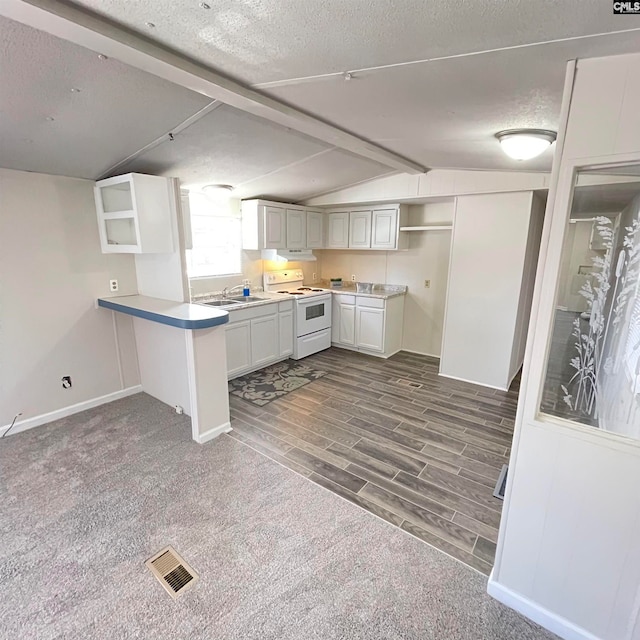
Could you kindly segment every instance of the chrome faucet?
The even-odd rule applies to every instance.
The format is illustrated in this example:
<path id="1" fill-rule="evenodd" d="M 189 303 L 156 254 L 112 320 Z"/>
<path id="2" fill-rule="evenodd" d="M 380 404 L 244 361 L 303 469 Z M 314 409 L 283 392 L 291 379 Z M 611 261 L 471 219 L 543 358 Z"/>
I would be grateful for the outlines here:
<path id="1" fill-rule="evenodd" d="M 230 288 L 228 287 L 224 287 L 220 296 L 224 299 L 225 299 L 229 296 L 227 295 L 237 289 L 241 289 L 245 286 L 243 284 L 239 284 L 234 286 Z"/>

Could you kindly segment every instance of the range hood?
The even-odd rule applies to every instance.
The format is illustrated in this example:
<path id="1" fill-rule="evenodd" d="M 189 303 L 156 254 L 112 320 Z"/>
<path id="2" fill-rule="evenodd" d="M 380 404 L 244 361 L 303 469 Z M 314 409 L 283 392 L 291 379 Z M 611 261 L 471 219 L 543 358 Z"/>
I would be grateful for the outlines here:
<path id="1" fill-rule="evenodd" d="M 262 259 L 281 262 L 293 261 L 300 262 L 316 261 L 317 259 L 310 249 L 299 250 L 291 249 L 263 249 L 261 255 Z"/>

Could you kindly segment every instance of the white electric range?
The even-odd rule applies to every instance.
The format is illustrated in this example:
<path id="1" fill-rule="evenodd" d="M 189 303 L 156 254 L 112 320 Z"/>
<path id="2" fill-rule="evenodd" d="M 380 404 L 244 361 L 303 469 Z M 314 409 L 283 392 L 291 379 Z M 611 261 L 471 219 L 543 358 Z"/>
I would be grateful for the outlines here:
<path id="1" fill-rule="evenodd" d="M 293 359 L 300 359 L 331 347 L 331 306 L 332 296 L 329 290 L 313 287 L 303 287 L 304 271 L 297 269 L 264 273 L 264 291 L 281 293 L 290 295 L 294 300 L 294 337 Z"/>

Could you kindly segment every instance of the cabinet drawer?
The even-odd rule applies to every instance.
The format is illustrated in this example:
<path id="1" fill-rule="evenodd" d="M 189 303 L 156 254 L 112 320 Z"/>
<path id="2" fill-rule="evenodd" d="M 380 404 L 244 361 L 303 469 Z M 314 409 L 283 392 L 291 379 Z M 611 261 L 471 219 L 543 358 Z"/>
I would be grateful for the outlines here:
<path id="1" fill-rule="evenodd" d="M 273 302 L 273 303 L 255 306 L 237 310 L 229 310 L 229 323 L 232 323 L 276 314 L 278 310 L 278 302 Z"/>
<path id="2" fill-rule="evenodd" d="M 293 307 L 293 303 L 290 299 L 286 301 L 280 302 L 278 304 L 278 310 L 279 312 L 283 312 L 292 311 Z"/>
<path id="3" fill-rule="evenodd" d="M 379 309 L 383 309 L 385 306 L 385 300 L 380 298 L 370 298 L 361 296 L 357 296 L 357 306 L 360 307 L 372 308 Z"/>
<path id="4" fill-rule="evenodd" d="M 356 305 L 356 296 L 352 295 L 342 294 L 334 294 L 335 298 L 336 304 L 341 304 Z"/>

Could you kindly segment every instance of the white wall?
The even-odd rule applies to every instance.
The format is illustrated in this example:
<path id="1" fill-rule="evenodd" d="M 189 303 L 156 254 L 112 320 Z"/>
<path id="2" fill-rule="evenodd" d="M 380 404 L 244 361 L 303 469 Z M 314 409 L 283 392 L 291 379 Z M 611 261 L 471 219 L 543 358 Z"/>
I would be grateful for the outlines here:
<path id="1" fill-rule="evenodd" d="M 319 260 L 310 262 L 287 262 L 285 266 L 281 263 L 261 259 L 261 251 L 242 251 L 242 274 L 238 275 L 204 278 L 193 278 L 189 280 L 192 295 L 221 292 L 224 287 L 233 287 L 241 284 L 246 277 L 251 281 L 251 289 L 255 290 L 259 287 L 263 287 L 263 275 L 265 271 L 276 271 L 288 269 L 302 269 L 304 273 L 304 282 L 311 285 L 314 281 L 313 274 L 317 275 L 316 279 L 320 279 L 320 264 L 321 260 L 319 251 L 313 250 Z M 242 293 L 238 290 L 237 294 Z"/>
<path id="2" fill-rule="evenodd" d="M 518 310 L 515 326 L 515 334 L 509 373 L 509 381 L 512 381 L 523 365 L 531 312 L 537 267 L 539 258 L 541 239 L 547 197 L 534 194 L 525 257 Z"/>
<path id="3" fill-rule="evenodd" d="M 93 183 L 85 180 L 0 169 L 0 429 L 9 424 L 18 412 L 23 413 L 17 424 L 66 407 L 119 391 L 139 383 L 131 319 L 118 319 L 118 329 L 121 339 L 121 373 L 118 363 L 112 313 L 95 307 L 95 298 L 109 295 L 109 279 L 118 279 L 121 295 L 137 293 L 134 259 L 132 255 L 105 255 L 101 253 L 93 194 Z M 67 391 L 61 387 L 61 378 L 64 374 L 72 377 L 73 387 Z"/>
<path id="4" fill-rule="evenodd" d="M 457 199 L 445 322 L 445 331 L 440 369 L 442 375 L 501 389 L 507 389 L 511 381 L 510 373 L 528 242 L 533 196 L 532 192 L 462 196 Z"/>
<path id="5" fill-rule="evenodd" d="M 546 363 L 546 354 L 555 311 L 555 293 L 561 266 L 561 253 L 568 222 L 574 164 L 640 161 L 640 54 L 578 61 L 575 83 L 569 76 L 562 108 L 569 113 L 563 151 L 554 164 L 554 177 L 558 182 L 557 192 L 552 185 L 541 252 L 542 268 L 539 269 L 506 495 L 495 565 L 488 591 L 565 638 L 602 638 L 608 640 L 635 640 L 640 638 L 640 491 L 640 442 L 625 437 L 539 415 L 538 404 Z"/>
<path id="6" fill-rule="evenodd" d="M 409 249 L 405 251 L 373 251 L 325 250 L 321 252 L 321 278 L 341 277 L 347 282 L 354 274 L 359 281 L 403 285 L 408 286 L 408 293 L 405 297 L 403 342 L 402 349 L 439 357 L 441 349 L 451 238 L 451 231 L 413 232 L 409 233 Z M 410 205 L 409 211 L 410 225 L 446 223 L 452 224 L 454 202 L 442 202 L 423 205 Z M 424 288 L 425 279 L 431 280 L 431 288 Z"/>
<path id="7" fill-rule="evenodd" d="M 173 241 L 173 251 L 169 253 L 151 254 L 136 254 L 135 258 L 138 293 L 142 295 L 181 302 L 189 301 L 188 280 L 186 272 L 186 262 L 184 228 L 182 217 L 182 205 L 178 179 L 172 178 L 169 183 L 169 196 L 171 203 L 171 221 Z M 184 214 L 189 215 L 188 209 Z"/>
<path id="8" fill-rule="evenodd" d="M 398 174 L 375 179 L 313 198 L 304 203 L 313 206 L 325 206 L 408 201 L 423 197 L 448 197 L 469 194 L 527 191 L 549 188 L 549 174 L 520 171 L 508 172 L 436 169 L 420 175 Z"/>

